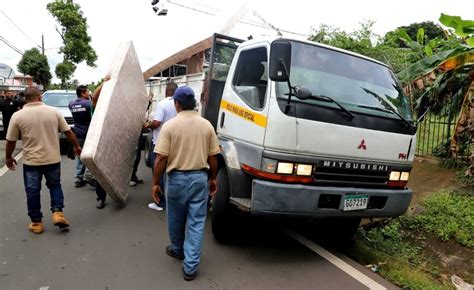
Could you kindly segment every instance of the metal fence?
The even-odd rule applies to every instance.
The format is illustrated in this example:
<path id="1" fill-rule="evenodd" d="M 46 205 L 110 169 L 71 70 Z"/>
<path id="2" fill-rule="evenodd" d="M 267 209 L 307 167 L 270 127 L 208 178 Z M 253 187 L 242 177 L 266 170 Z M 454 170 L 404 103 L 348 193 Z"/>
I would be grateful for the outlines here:
<path id="1" fill-rule="evenodd" d="M 446 116 L 438 116 L 428 113 L 418 127 L 417 134 L 417 139 L 416 154 L 420 156 L 433 156 L 442 150 L 443 146 L 449 143 L 453 135 L 457 119 L 457 117 L 450 119 Z M 469 149 L 474 144 L 468 144 L 468 146 L 462 149 L 458 156 L 462 158 L 470 156 Z"/>

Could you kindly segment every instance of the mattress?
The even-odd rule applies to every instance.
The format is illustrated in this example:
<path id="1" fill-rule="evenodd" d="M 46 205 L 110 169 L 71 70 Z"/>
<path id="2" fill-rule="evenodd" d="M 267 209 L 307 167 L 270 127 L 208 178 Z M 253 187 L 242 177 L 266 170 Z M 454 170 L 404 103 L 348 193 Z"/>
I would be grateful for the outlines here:
<path id="1" fill-rule="evenodd" d="M 132 42 L 127 42 L 119 45 L 109 71 L 111 79 L 104 83 L 97 105 L 95 109 L 84 145 L 82 149 L 81 159 L 112 199 L 123 203 L 127 201 L 130 180 L 137 146 L 148 103 L 142 71 Z"/>

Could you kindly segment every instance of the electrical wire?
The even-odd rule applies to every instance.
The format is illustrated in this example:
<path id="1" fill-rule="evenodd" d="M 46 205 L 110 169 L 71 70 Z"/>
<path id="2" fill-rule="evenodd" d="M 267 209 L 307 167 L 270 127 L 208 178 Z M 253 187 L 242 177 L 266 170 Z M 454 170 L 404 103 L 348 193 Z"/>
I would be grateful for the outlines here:
<path id="1" fill-rule="evenodd" d="M 0 11 L 20 32 L 34 44 L 39 48 L 41 49 L 41 46 L 39 45 L 29 36 L 12 20 L 3 10 L 0 10 Z"/>
<path id="2" fill-rule="evenodd" d="M 290 34 L 297 35 L 305 37 L 307 37 L 310 35 L 290 31 L 277 28 L 272 25 L 266 21 L 259 15 L 254 10 L 254 15 L 255 15 L 261 19 L 267 26 L 258 23 L 254 21 L 248 20 L 243 19 L 245 20 L 238 21 L 244 24 L 269 30 L 277 31 L 277 33 L 281 34 L 281 32 L 289 33 Z M 217 14 L 199 9 L 178 3 L 174 2 L 170 0 L 167 0 L 168 3 L 187 9 L 208 15 L 215 16 L 217 16 Z M 220 10 L 207 6 L 207 7 L 217 11 L 221 11 Z M 206 5 L 201 5 L 204 6 Z"/>
<path id="3" fill-rule="evenodd" d="M 4 42 L 4 43 L 16 52 L 20 54 L 21 55 L 25 54 L 22 51 L 12 44 L 6 39 L 2 36 L 0 36 L 0 41 Z"/>

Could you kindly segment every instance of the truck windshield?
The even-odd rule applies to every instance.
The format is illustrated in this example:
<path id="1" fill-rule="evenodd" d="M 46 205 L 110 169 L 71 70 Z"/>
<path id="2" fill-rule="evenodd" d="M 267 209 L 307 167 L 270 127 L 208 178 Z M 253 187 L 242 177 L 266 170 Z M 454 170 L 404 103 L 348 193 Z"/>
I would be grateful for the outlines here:
<path id="1" fill-rule="evenodd" d="M 382 116 L 395 119 L 399 118 L 393 111 L 397 112 L 400 116 L 409 121 L 413 120 L 409 102 L 392 72 L 388 67 L 366 59 L 330 49 L 314 45 L 292 41 L 292 53 L 290 79 L 293 86 L 308 87 L 315 96 L 329 96 L 351 111 Z M 288 98 L 288 87 L 286 83 L 276 83 L 277 98 Z M 304 100 L 297 100 L 294 96 L 291 100 L 322 106 L 336 106 L 332 103 L 324 102 L 312 99 Z"/>

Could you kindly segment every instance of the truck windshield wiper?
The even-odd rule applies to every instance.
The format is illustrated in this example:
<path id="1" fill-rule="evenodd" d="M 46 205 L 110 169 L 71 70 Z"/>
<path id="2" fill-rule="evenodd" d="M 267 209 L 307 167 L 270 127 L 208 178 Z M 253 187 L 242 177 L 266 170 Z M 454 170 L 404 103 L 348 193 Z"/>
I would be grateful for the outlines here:
<path id="1" fill-rule="evenodd" d="M 362 87 L 363 90 L 367 93 L 374 96 L 375 97 L 386 105 L 389 109 L 380 107 L 364 105 L 358 105 L 358 107 L 364 108 L 381 111 L 384 112 L 394 114 L 399 117 L 400 120 L 404 122 L 407 126 L 412 127 L 414 126 L 400 114 L 393 108 L 392 108 L 388 102 L 376 93 L 368 89 Z"/>
<path id="2" fill-rule="evenodd" d="M 340 109 L 346 113 L 351 120 L 354 118 L 354 114 L 353 114 L 342 105 L 338 102 L 332 98 L 324 95 L 311 95 L 310 99 L 318 100 L 319 101 L 330 102 L 336 104 Z"/>

